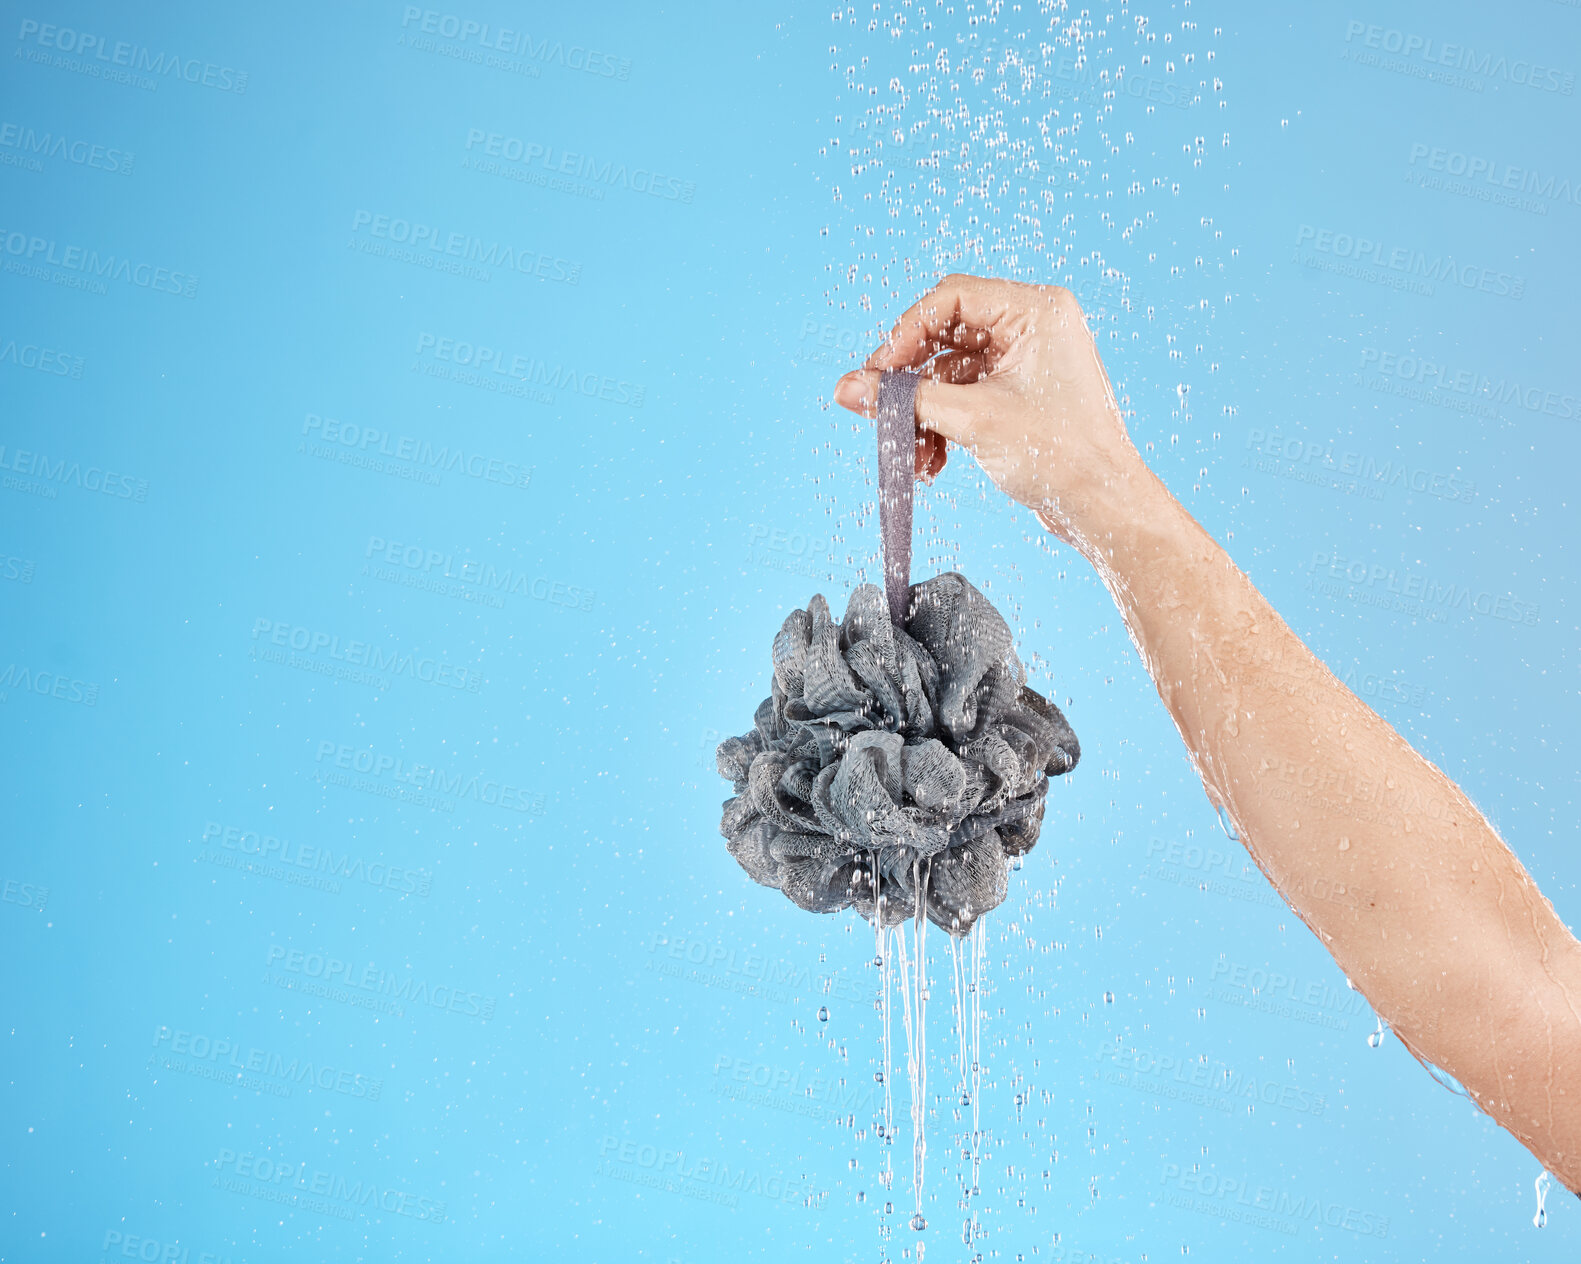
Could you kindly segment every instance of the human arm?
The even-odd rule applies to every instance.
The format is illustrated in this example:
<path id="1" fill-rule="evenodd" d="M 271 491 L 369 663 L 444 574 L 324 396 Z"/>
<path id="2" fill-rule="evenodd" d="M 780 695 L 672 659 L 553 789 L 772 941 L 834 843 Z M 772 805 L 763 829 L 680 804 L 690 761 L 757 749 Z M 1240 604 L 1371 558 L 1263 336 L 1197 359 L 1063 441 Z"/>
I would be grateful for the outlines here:
<path id="1" fill-rule="evenodd" d="M 969 448 L 993 479 L 1095 566 L 1114 600 L 1212 801 L 1227 812 L 1252 857 L 1413 1054 L 1444 1069 L 1569 1188 L 1581 1193 L 1581 948 L 1514 855 L 1462 791 L 1332 675 L 1146 465 L 1126 434 L 1123 418 L 1078 305 L 1064 289 L 952 276 L 906 313 L 862 373 L 843 378 L 835 399 L 870 415 L 879 368 L 931 366 L 917 394 L 920 474 L 942 468 L 945 439 Z"/>

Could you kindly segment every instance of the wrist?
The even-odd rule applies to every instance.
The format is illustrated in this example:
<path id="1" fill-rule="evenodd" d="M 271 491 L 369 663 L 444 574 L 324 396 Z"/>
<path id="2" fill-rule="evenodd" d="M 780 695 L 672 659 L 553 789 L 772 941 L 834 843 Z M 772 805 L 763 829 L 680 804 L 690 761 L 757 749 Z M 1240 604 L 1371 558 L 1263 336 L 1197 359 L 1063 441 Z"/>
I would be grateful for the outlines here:
<path id="1" fill-rule="evenodd" d="M 1044 525 L 1079 551 L 1090 563 L 1103 569 L 1118 562 L 1117 552 L 1128 550 L 1137 540 L 1138 534 L 1152 534 L 1162 529 L 1172 533 L 1180 506 L 1164 484 L 1132 448 L 1128 459 L 1101 477 L 1088 478 L 1082 486 L 1048 498 L 1035 511 Z"/>

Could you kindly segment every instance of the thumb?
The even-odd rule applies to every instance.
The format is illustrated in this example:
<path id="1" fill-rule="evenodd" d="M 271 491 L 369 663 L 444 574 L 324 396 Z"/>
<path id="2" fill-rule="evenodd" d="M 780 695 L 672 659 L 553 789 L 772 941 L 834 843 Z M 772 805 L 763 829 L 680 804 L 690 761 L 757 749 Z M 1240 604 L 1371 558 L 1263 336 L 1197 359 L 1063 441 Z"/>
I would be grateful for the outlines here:
<path id="1" fill-rule="evenodd" d="M 931 431 L 970 449 L 974 424 L 970 387 L 948 384 L 924 375 L 917 384 L 915 395 L 915 422 L 921 430 Z M 875 370 L 858 370 L 844 375 L 836 385 L 834 402 L 869 419 L 876 417 L 878 386 L 881 372 Z"/>

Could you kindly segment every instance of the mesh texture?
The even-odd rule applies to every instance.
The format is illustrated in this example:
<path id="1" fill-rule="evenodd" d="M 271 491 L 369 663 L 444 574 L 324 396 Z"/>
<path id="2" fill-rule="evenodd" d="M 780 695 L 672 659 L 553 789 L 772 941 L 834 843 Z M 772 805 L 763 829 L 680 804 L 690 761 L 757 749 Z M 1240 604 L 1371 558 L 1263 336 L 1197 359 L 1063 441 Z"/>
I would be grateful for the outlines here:
<path id="1" fill-rule="evenodd" d="M 757 708 L 752 731 L 719 744 L 716 766 L 736 792 L 724 805 L 720 828 L 731 853 L 756 882 L 780 890 L 802 909 L 828 913 L 855 906 L 865 919 L 892 924 L 915 915 L 919 887 L 924 890 L 928 919 L 957 936 L 967 933 L 978 917 L 1005 900 L 1010 859 L 1031 849 L 1040 832 L 1049 777 L 1069 772 L 1080 758 L 1077 739 L 1057 706 L 1028 687 L 1005 620 L 964 576 L 951 571 L 910 587 L 904 629 L 893 624 L 883 589 L 867 583 L 853 592 L 843 621 L 835 623 L 821 594 L 788 616 L 773 643 L 773 691 Z"/>

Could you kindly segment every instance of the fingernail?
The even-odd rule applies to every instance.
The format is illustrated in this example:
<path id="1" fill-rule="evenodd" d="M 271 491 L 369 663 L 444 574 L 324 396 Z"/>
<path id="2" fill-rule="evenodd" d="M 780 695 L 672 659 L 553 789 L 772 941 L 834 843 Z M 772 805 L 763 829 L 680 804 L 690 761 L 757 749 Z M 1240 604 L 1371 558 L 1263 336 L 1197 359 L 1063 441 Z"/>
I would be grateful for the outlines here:
<path id="1" fill-rule="evenodd" d="M 862 375 L 856 372 L 845 374 L 838 382 L 834 392 L 834 401 L 847 409 L 859 410 L 865 402 L 865 388 Z"/>

